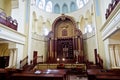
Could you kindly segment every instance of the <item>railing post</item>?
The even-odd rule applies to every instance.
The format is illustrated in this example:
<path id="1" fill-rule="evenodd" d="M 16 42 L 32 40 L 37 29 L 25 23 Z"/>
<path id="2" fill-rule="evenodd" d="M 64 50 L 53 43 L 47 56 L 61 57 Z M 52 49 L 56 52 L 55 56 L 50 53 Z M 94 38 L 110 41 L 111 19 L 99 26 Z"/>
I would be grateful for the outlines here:
<path id="1" fill-rule="evenodd" d="M 98 64 L 97 53 L 97 49 L 94 49 L 95 59 L 95 64 L 97 65 Z"/>

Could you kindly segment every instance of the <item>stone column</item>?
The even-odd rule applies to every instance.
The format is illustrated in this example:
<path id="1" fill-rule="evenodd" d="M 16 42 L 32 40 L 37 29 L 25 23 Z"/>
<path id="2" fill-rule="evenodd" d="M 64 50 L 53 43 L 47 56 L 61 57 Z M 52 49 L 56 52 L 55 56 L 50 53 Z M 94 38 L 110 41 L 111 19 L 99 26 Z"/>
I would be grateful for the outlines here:
<path id="1" fill-rule="evenodd" d="M 13 66 L 16 66 L 17 64 L 17 49 L 13 49 L 13 56 L 14 54 L 13 59 Z"/>
<path id="2" fill-rule="evenodd" d="M 57 38 L 55 38 L 55 49 L 54 56 L 56 60 L 57 57 Z"/>
<path id="3" fill-rule="evenodd" d="M 9 62 L 9 67 L 8 65 L 9 68 L 13 66 L 13 60 L 14 54 L 13 49 L 10 49 L 10 55 L 9 59 L 10 57 Z"/>
<path id="4" fill-rule="evenodd" d="M 51 59 L 52 47 L 52 40 L 50 38 L 50 51 L 49 56 Z"/>
<path id="5" fill-rule="evenodd" d="M 80 37 L 78 37 L 78 49 L 80 53 L 81 51 L 81 44 Z"/>
<path id="6" fill-rule="evenodd" d="M 50 60 L 49 61 L 51 62 L 53 55 L 53 39 L 50 39 L 50 51 L 49 56 Z"/>
<path id="7" fill-rule="evenodd" d="M 53 61 L 54 53 L 54 39 L 51 39 L 51 58 Z"/>
<path id="8" fill-rule="evenodd" d="M 73 37 L 73 43 L 74 47 L 73 45 L 73 50 L 77 50 L 76 49 L 75 37 Z"/>
<path id="9" fill-rule="evenodd" d="M 76 35 L 76 50 L 79 50 L 78 45 L 79 47 L 78 41 L 78 37 Z"/>
<path id="10" fill-rule="evenodd" d="M 35 29 L 35 33 L 37 33 L 37 29 L 38 25 L 37 27 L 37 21 L 39 20 L 35 19 L 34 18 L 35 26 L 34 24 Z"/>
<path id="11" fill-rule="evenodd" d="M 46 49 L 48 49 L 47 60 L 49 59 L 50 55 L 50 39 L 48 39 L 48 45 L 47 43 L 48 48 Z"/>

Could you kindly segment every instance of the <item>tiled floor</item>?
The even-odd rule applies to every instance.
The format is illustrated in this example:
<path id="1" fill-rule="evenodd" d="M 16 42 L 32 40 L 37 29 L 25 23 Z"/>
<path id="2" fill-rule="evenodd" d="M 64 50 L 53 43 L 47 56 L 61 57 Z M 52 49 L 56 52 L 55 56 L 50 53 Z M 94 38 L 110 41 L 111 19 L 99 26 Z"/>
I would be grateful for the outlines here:
<path id="1" fill-rule="evenodd" d="M 88 80 L 87 77 L 80 77 L 77 75 L 71 75 L 69 76 L 70 80 Z"/>

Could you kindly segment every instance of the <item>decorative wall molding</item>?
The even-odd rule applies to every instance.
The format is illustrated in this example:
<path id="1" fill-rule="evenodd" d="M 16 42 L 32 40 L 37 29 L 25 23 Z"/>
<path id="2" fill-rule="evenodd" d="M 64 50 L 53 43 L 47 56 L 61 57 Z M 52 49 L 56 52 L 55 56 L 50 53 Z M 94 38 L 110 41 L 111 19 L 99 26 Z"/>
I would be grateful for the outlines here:
<path id="1" fill-rule="evenodd" d="M 25 35 L 22 34 L 16 31 L 5 26 L 1 24 L 0 25 L 0 38 L 3 39 L 14 42 L 21 44 L 25 44 Z"/>
<path id="2" fill-rule="evenodd" d="M 34 33 L 32 33 L 32 39 L 34 40 L 46 42 L 47 41 L 46 36 L 41 35 Z"/>

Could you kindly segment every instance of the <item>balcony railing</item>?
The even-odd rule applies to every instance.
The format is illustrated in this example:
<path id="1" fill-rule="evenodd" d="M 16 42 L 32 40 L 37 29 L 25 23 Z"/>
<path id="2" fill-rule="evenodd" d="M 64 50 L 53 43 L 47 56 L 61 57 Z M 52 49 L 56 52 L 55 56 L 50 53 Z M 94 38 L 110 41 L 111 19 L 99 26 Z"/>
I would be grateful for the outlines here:
<path id="1" fill-rule="evenodd" d="M 106 19 L 107 19 L 116 6 L 120 1 L 120 0 L 112 0 L 112 4 L 111 2 L 108 6 L 108 10 L 107 8 L 106 11 L 105 15 Z"/>
<path id="2" fill-rule="evenodd" d="M 8 18 L 4 12 L 0 12 L 0 23 L 12 29 L 17 30 L 18 23 L 17 22 L 14 18 L 14 21 L 11 16 L 8 16 Z"/>

